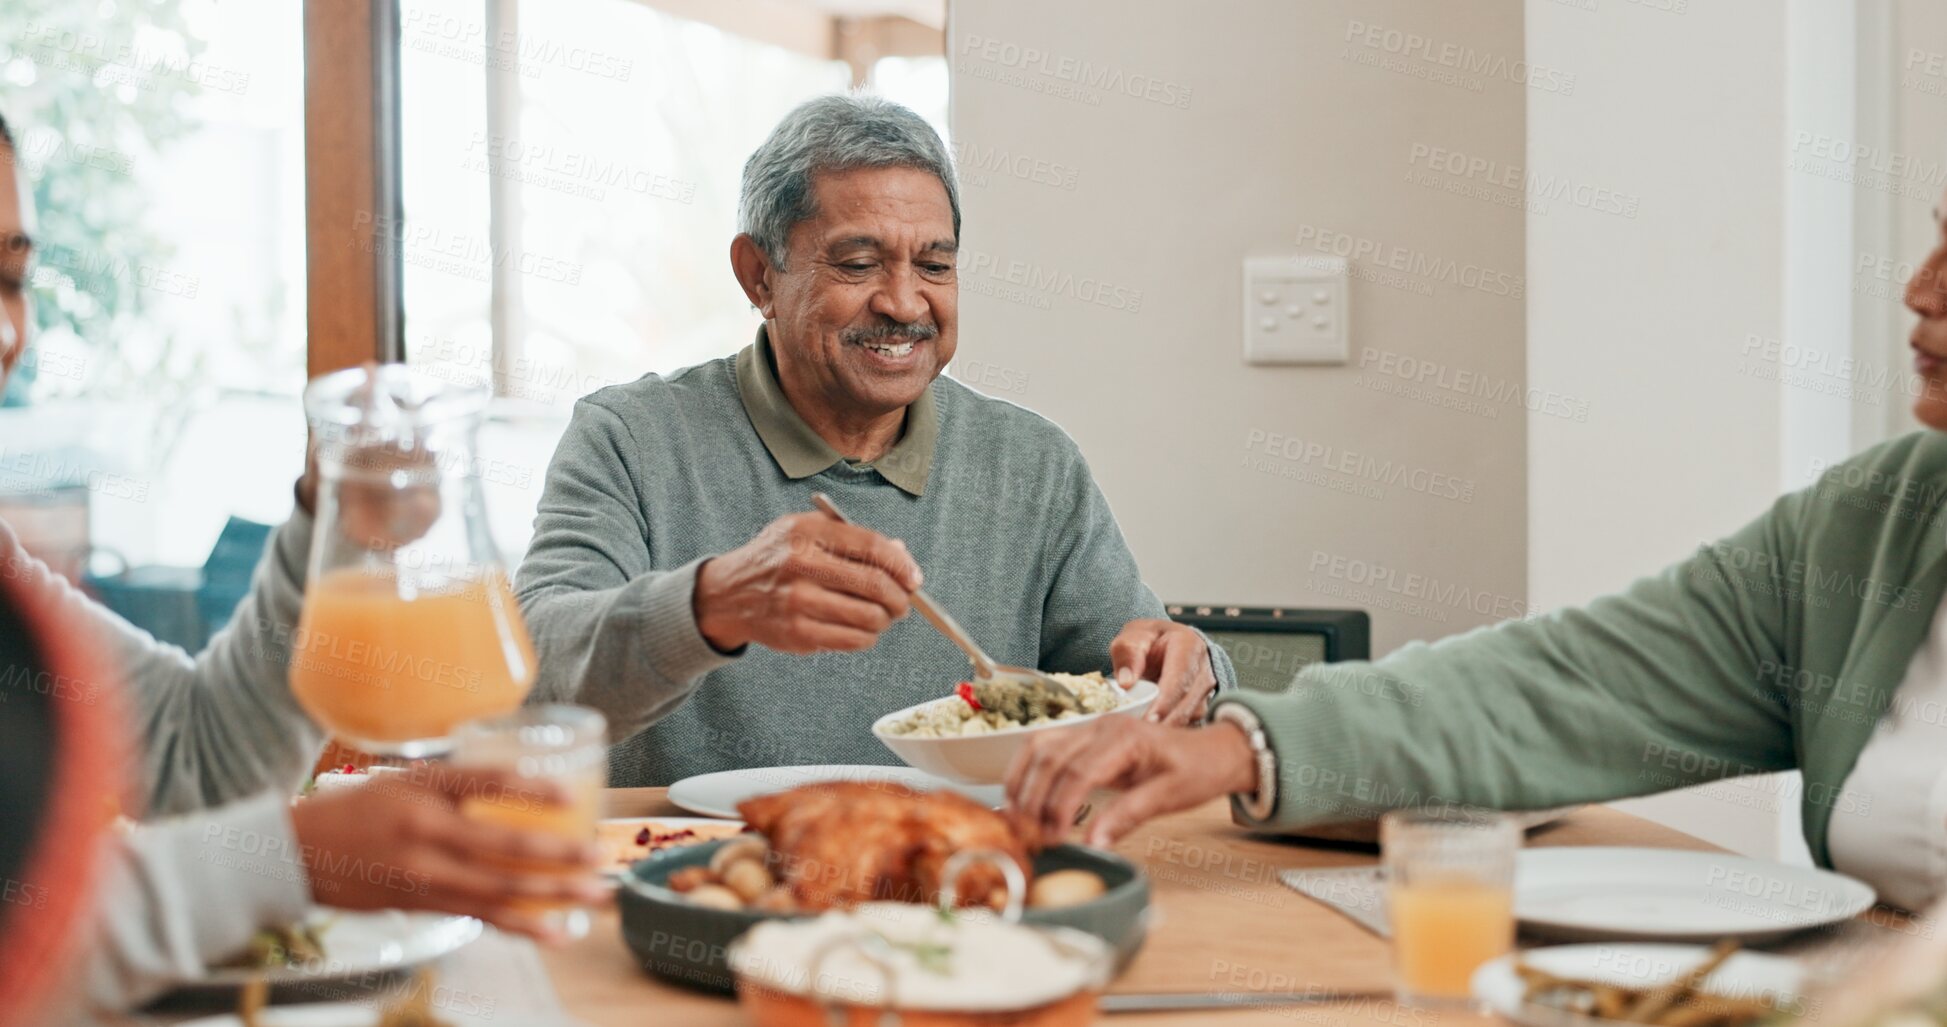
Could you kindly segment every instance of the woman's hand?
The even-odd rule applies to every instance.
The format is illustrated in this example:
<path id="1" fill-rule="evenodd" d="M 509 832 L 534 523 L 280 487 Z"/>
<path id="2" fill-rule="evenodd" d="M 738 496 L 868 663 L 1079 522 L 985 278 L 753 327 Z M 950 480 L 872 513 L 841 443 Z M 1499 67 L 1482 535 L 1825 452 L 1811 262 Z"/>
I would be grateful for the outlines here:
<path id="1" fill-rule="evenodd" d="M 423 451 L 408 451 L 392 447 L 369 446 L 356 449 L 345 456 L 346 474 L 337 485 L 337 529 L 362 547 L 383 553 L 422 538 L 441 514 L 441 501 L 433 459 Z M 308 435 L 305 471 L 295 487 L 296 502 L 306 513 L 315 517 L 321 478 L 316 437 Z"/>
<path id="2" fill-rule="evenodd" d="M 1006 784 L 1009 805 L 1016 813 L 1039 823 L 1046 838 L 1060 839 L 1069 833 L 1079 809 L 1096 789 L 1118 789 L 1124 791 L 1095 817 L 1087 835 L 1089 844 L 1106 848 L 1134 827 L 1155 816 L 1186 809 L 1227 794 L 1249 792 L 1257 786 L 1256 762 L 1243 730 L 1225 722 L 1202 728 L 1171 727 L 1122 717 L 1104 717 L 1077 729 L 1033 736 L 1011 763 Z"/>
<path id="3" fill-rule="evenodd" d="M 573 840 L 469 819 L 461 814 L 461 803 L 471 797 L 499 803 L 555 804 L 567 799 L 553 786 L 500 773 L 428 764 L 404 773 L 379 775 L 359 787 L 300 800 L 291 812 L 293 826 L 315 901 L 347 909 L 421 909 L 473 916 L 507 930 L 556 941 L 536 910 L 541 903 L 602 904 L 612 893 L 598 875 L 599 853 L 592 841 Z"/>

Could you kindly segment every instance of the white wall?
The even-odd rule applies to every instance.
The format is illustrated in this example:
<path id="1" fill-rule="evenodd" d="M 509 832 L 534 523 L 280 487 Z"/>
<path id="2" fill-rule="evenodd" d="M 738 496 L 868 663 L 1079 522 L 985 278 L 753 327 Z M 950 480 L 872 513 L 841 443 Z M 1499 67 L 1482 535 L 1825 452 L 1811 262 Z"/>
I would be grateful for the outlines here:
<path id="1" fill-rule="evenodd" d="M 1837 181 L 1810 157 L 1807 131 L 1932 156 L 1947 119 L 1947 76 L 1922 40 L 1947 39 L 1947 13 L 1930 0 L 1830 4 L 1815 0 L 1535 0 L 1441 5 L 1390 0 L 1238 0 L 1217 4 L 985 1 L 950 5 L 953 129 L 967 179 L 961 376 L 1053 416 L 1082 442 L 1151 581 L 1168 600 L 1361 606 L 1373 611 L 1378 652 L 1522 612 L 1583 602 L 1660 568 L 1745 523 L 1816 467 L 1905 427 L 1897 378 L 1875 404 L 1832 367 L 1845 358 L 1900 367 L 1898 297 L 1860 257 L 1884 252 L 1897 279 L 1930 236 L 1903 196 Z M 1352 367 L 1250 368 L 1239 360 L 1239 259 L 1342 239 L 1364 247 L 1354 260 Z M 1782 775 L 1624 804 L 1628 808 L 1745 852 L 1799 859 L 1796 779 Z M 1345 450 L 1472 482 L 1472 503 L 1392 487 L 1369 499 L 1324 465 Z M 1285 459 L 1261 448 L 1271 433 L 1329 449 L 1335 456 Z M 1106 76 L 1154 83 L 1159 98 L 1137 99 L 1099 84 Z M 1401 396 L 1408 361 L 1430 362 L 1432 380 Z M 1098 306 L 1055 284 L 1066 275 L 1110 299 Z M 1888 97 L 1874 94 L 1870 73 L 1896 60 Z"/>
<path id="2" fill-rule="evenodd" d="M 1578 603 L 1618 587 L 1749 521 L 1781 493 L 1810 483 L 1818 469 L 1911 426 L 1904 395 L 1904 318 L 1897 293 L 1930 232 L 1912 177 L 1878 175 L 1858 150 L 1931 154 L 1915 137 L 1915 107 L 1925 108 L 1937 141 L 1947 70 L 1923 51 L 1899 81 L 1893 69 L 1918 48 L 1905 40 L 1938 39 L 1947 15 L 1923 0 L 1837 4 L 1816 0 L 1632 0 L 1591 9 L 1554 0 L 1528 0 L 1527 42 L 1532 59 L 1572 69 L 1590 83 L 1573 98 L 1535 95 L 1529 109 L 1530 161 L 1537 173 L 1603 177 L 1642 199 L 1636 219 L 1599 218 L 1574 210 L 1529 216 L 1529 369 L 1536 382 L 1590 397 L 1588 423 L 1536 419 L 1530 429 L 1530 589 L 1539 608 Z M 1780 774 L 1621 805 L 1740 851 L 1804 861 L 1797 776 Z"/>
<path id="3" fill-rule="evenodd" d="M 1914 319 L 1904 308 L 1900 295 L 1920 260 L 1938 241 L 1938 230 L 1929 214 L 1939 201 L 1947 166 L 1947 6 L 1932 0 L 1874 0 L 1864 6 L 1860 30 L 1861 104 L 1857 137 L 1865 143 L 1906 159 L 1908 172 L 1900 176 L 1868 175 L 1864 187 L 1854 189 L 1857 230 L 1850 278 L 1860 358 L 1876 370 L 1907 368 L 1912 358 L 1906 342 Z M 1883 437 L 1913 429 L 1909 397 L 1896 389 L 1877 388 L 1885 402 L 1862 405 L 1860 433 L 1866 436 L 1875 425 Z"/>
<path id="4" fill-rule="evenodd" d="M 1194 5 L 1166 0 L 984 0 L 949 5 L 953 132 L 965 180 L 960 377 L 1052 416 L 1080 441 L 1151 583 L 1166 600 L 1370 608 L 1379 651 L 1520 613 L 1526 593 L 1522 226 L 1517 193 L 1439 171 L 1414 182 L 1437 148 L 1506 167 L 1522 159 L 1524 102 L 1520 4 L 1430 4 L 1391 0 L 1242 0 Z M 1241 357 L 1241 260 L 1254 252 L 1326 252 L 1358 245 L 1351 288 L 1353 365 L 1319 368 L 1245 366 Z M 1393 464 L 1404 469 L 1398 484 L 1381 484 L 1333 469 L 1346 460 Z M 1429 362 L 1438 376 L 1414 399 L 1381 390 L 1406 387 L 1406 361 Z M 1484 71 L 1438 82 L 1447 69 L 1419 54 L 1463 53 Z M 1485 384 L 1515 398 L 1481 401 L 1465 391 Z"/>
<path id="5" fill-rule="evenodd" d="M 1529 161 L 1534 174 L 1602 183 L 1639 199 L 1636 217 L 1619 217 L 1562 205 L 1529 216 L 1529 373 L 1537 383 L 1588 398 L 1587 422 L 1537 417 L 1530 425 L 1529 578 L 1532 599 L 1543 609 L 1587 601 L 1667 564 L 1753 518 L 1782 491 L 1781 390 L 1754 340 L 1779 340 L 1784 332 L 1785 159 L 1788 125 L 1786 6 L 1770 0 L 1675 4 L 1608 2 L 1593 10 L 1552 0 L 1528 0 L 1527 42 L 1532 59 L 1574 70 L 1583 84 L 1572 97 L 1533 96 L 1529 110 Z M 1759 855 L 1779 855 L 1796 785 L 1767 778 L 1621 804 L 1710 840 Z"/>

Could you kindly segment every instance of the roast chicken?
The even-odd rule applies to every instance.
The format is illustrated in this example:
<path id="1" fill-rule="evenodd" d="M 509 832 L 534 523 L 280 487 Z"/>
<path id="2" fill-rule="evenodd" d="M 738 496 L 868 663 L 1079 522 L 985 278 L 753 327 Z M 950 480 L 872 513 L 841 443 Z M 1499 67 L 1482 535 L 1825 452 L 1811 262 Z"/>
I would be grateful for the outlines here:
<path id="1" fill-rule="evenodd" d="M 1018 865 L 1027 881 L 1032 882 L 1031 854 L 1040 847 L 1036 831 L 951 791 L 921 792 L 893 782 L 834 782 L 808 785 L 746 801 L 737 807 L 751 829 L 767 836 L 780 877 L 804 911 L 851 907 L 869 901 L 938 902 L 946 862 L 959 851 L 996 849 Z M 978 863 L 962 872 L 956 886 L 956 905 L 1004 905 L 1007 890 L 1004 874 L 996 865 Z"/>

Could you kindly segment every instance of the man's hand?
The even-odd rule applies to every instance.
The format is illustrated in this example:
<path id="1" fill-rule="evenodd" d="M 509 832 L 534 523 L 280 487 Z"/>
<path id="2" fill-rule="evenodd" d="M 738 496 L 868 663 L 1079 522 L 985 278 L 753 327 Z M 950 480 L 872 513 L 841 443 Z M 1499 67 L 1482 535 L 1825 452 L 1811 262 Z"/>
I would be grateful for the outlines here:
<path id="1" fill-rule="evenodd" d="M 1209 695 L 1217 686 L 1205 638 L 1192 628 L 1162 618 L 1130 621 L 1111 643 L 1110 654 L 1118 683 L 1126 690 L 1141 678 L 1157 682 L 1160 694 L 1146 715 L 1146 720 L 1170 724 L 1190 724 L 1202 715 Z"/>
<path id="2" fill-rule="evenodd" d="M 704 562 L 698 572 L 693 601 L 698 629 L 717 650 L 729 652 L 752 642 L 789 654 L 865 650 L 875 644 L 880 634 L 908 612 L 910 593 L 921 586 L 921 570 L 902 544 L 858 526 L 840 523 L 816 511 L 777 518 L 749 543 Z"/>
<path id="3" fill-rule="evenodd" d="M 599 904 L 609 900 L 610 892 L 598 877 L 599 854 L 593 843 L 472 820 L 460 814 L 460 803 L 470 796 L 506 804 L 513 801 L 556 802 L 566 799 L 552 786 L 503 774 L 432 765 L 405 773 L 379 776 L 358 787 L 301 800 L 290 814 L 315 901 L 347 909 L 425 909 L 477 917 L 501 928 L 555 941 L 535 910 L 537 903 Z"/>
<path id="4" fill-rule="evenodd" d="M 1006 786 L 1010 809 L 1038 823 L 1045 838 L 1058 840 L 1069 834 L 1078 811 L 1096 789 L 1118 789 L 1124 792 L 1095 816 L 1088 832 L 1088 844 L 1106 848 L 1140 823 L 1159 815 L 1192 807 L 1217 797 L 1257 788 L 1256 763 L 1245 733 L 1234 724 L 1222 723 L 1200 728 L 1171 727 L 1119 718 L 1102 718 L 1076 730 L 1032 736 L 1010 765 Z"/>

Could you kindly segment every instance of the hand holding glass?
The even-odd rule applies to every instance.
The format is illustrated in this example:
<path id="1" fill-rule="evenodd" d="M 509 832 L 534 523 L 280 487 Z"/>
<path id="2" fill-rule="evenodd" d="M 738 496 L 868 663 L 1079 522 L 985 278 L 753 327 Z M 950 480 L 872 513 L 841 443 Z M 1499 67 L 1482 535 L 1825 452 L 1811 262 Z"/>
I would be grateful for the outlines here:
<path id="1" fill-rule="evenodd" d="M 461 814 L 475 820 L 590 843 L 594 842 L 602 789 L 606 782 L 606 723 L 599 711 L 568 705 L 529 706 L 506 716 L 464 724 L 455 732 L 451 763 L 457 768 L 493 768 L 513 775 L 521 781 L 552 784 L 566 801 L 551 801 L 537 788 L 469 796 L 461 802 Z M 591 920 L 586 908 L 558 903 L 515 900 L 511 905 L 539 915 L 551 932 L 569 938 L 585 936 Z M 523 871 L 546 869 L 508 863 L 504 869 Z"/>

